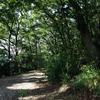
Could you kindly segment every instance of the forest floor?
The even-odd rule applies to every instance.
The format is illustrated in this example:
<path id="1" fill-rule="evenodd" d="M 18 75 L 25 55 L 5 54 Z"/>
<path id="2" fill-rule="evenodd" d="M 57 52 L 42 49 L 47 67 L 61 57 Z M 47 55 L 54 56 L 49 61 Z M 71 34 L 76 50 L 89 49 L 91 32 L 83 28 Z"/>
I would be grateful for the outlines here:
<path id="1" fill-rule="evenodd" d="M 100 100 L 100 96 L 98 99 L 96 96 L 96 98 L 86 92 L 82 93 L 84 92 L 77 92 L 70 88 L 71 87 L 67 84 L 63 85 L 59 84 L 52 85 L 46 80 L 46 76 L 44 74 L 42 69 L 40 70 L 29 71 L 29 72 L 24 74 L 11 76 L 3 78 L 0 78 L 0 100 Z"/>

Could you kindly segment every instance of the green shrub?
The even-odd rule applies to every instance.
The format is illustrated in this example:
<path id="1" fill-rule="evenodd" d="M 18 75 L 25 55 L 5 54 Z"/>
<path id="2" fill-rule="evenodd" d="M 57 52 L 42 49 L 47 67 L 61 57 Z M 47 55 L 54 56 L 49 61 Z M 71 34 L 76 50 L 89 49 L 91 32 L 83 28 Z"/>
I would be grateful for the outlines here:
<path id="1" fill-rule="evenodd" d="M 50 100 L 54 100 L 55 96 L 56 95 L 52 95 L 50 99 Z"/>
<path id="2" fill-rule="evenodd" d="M 27 94 L 28 93 L 24 90 L 22 88 L 19 92 L 20 95 L 22 96 L 26 96 Z"/>
<path id="3" fill-rule="evenodd" d="M 74 57 L 71 57 L 69 54 L 65 53 L 60 53 L 62 54 L 55 55 L 54 54 L 50 60 L 50 61 L 49 65 L 45 68 L 47 68 L 46 74 L 48 77 L 49 82 L 53 84 L 57 82 L 62 82 L 63 83 L 67 82 L 70 78 L 72 78 L 80 73 L 80 68 L 78 68 L 77 61 L 78 60 Z"/>
<path id="4" fill-rule="evenodd" d="M 60 76 L 61 70 L 58 66 L 51 66 L 53 67 L 49 67 L 47 70 L 46 74 L 48 77 L 48 81 L 52 84 L 57 83 L 55 82 L 60 82 L 61 81 L 60 78 L 61 80 Z"/>
<path id="5" fill-rule="evenodd" d="M 61 81 L 62 76 L 61 78 L 62 73 L 62 69 L 65 67 L 66 59 L 63 59 L 65 55 L 61 54 L 58 54 L 50 56 L 48 63 L 48 65 L 46 67 L 47 71 L 46 69 L 46 74 L 50 83 L 53 84 L 58 82 L 62 82 Z M 61 58 L 62 58 L 62 59 L 61 60 Z"/>
<path id="6" fill-rule="evenodd" d="M 95 69 L 93 66 L 87 66 L 85 65 L 81 68 L 82 72 L 82 73 L 77 76 L 76 75 L 76 79 L 74 83 L 75 88 L 81 90 L 82 89 L 86 89 L 91 90 L 96 89 L 100 86 L 97 86 L 100 84 L 98 84 L 100 80 L 100 75 L 99 77 L 100 71 L 100 70 Z"/>

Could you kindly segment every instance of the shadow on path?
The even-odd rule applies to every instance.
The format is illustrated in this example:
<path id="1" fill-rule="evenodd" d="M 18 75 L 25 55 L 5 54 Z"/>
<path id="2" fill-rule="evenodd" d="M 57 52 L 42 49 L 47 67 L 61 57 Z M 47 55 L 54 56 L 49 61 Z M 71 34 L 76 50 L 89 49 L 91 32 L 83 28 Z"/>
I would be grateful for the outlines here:
<path id="1" fill-rule="evenodd" d="M 45 77 L 43 71 L 38 70 L 40 71 L 35 70 L 37 71 L 32 71 L 28 73 L 19 75 L 12 76 L 4 78 L 0 78 L 0 100 L 100 100 L 100 98 L 94 97 L 88 97 L 88 94 L 86 93 L 80 93 L 76 94 L 74 90 L 70 88 L 66 91 L 61 93 L 58 93 L 58 91 L 61 86 L 61 84 L 51 85 L 50 85 L 46 79 L 46 75 Z M 22 97 L 23 93 L 21 93 L 21 90 L 24 90 L 26 94 Z"/>

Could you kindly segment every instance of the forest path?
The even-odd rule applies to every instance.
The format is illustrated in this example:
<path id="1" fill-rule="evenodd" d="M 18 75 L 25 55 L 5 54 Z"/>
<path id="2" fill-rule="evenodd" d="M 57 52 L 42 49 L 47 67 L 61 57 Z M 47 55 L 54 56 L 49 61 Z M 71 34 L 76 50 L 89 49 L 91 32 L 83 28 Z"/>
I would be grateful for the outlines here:
<path id="1" fill-rule="evenodd" d="M 43 72 L 43 70 L 33 70 L 35 71 L 31 71 L 25 74 L 18 75 L 6 77 L 4 78 L 0 78 L 0 100 L 69 100 L 68 98 L 66 99 L 66 96 L 62 95 L 62 97 L 60 97 L 59 98 L 58 93 L 57 91 L 60 86 L 60 84 L 55 85 L 51 85 L 47 82 L 46 77 Z"/>

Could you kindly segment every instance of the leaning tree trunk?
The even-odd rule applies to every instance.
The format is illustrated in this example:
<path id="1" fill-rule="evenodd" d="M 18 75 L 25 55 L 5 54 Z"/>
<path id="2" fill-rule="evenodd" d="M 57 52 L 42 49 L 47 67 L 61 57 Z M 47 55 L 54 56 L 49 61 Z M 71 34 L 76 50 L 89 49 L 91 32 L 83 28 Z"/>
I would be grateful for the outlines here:
<path id="1" fill-rule="evenodd" d="M 91 55 L 93 55 L 97 60 L 98 58 L 98 62 L 100 59 L 100 52 L 96 46 L 94 44 L 90 35 L 90 33 L 88 27 L 88 26 L 85 20 L 85 16 L 81 13 L 82 11 L 80 7 L 77 3 L 78 2 L 75 2 L 71 0 L 70 1 L 69 0 L 70 4 L 76 12 L 76 14 L 75 19 L 77 23 L 77 27 L 80 32 L 80 34 L 86 47 L 89 52 L 90 50 Z M 100 66 L 99 64 L 98 68 Z"/>

